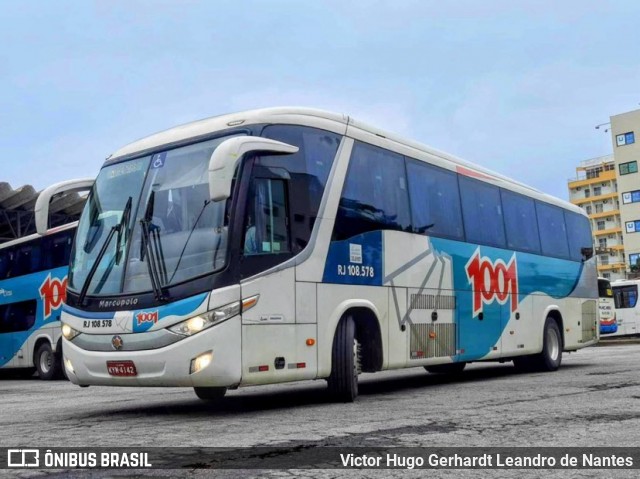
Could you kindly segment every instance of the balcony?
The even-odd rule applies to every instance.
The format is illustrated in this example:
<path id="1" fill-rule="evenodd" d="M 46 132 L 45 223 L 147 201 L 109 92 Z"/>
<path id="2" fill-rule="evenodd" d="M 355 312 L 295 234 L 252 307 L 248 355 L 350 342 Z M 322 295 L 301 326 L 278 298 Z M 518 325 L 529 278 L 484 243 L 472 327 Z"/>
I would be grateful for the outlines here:
<path id="1" fill-rule="evenodd" d="M 620 226 L 601 230 L 593 230 L 593 236 L 597 236 L 620 233 L 622 232 L 622 228 Z"/>
<path id="2" fill-rule="evenodd" d="M 613 192 L 611 193 L 603 194 L 596 196 L 591 196 L 583 198 L 571 199 L 570 202 L 576 205 L 579 205 L 595 201 L 600 201 L 606 199 L 611 199 L 618 198 L 618 192 Z"/>
<path id="3" fill-rule="evenodd" d="M 622 269 L 624 270 L 626 267 L 626 263 L 622 262 L 617 262 L 619 263 L 612 263 L 605 265 L 601 264 L 597 266 L 597 270 L 600 271 L 606 271 Z"/>
<path id="4" fill-rule="evenodd" d="M 568 180 L 568 188 L 574 188 L 588 186 L 595 183 L 610 181 L 616 179 L 616 174 L 615 170 L 609 170 L 600 172 L 593 177 L 588 178 L 582 177 L 571 179 Z"/>
<path id="5" fill-rule="evenodd" d="M 610 216 L 620 216 L 620 210 L 618 209 L 612 209 L 614 210 L 609 210 L 590 214 L 589 217 L 591 219 L 597 219 Z"/>
<path id="6" fill-rule="evenodd" d="M 614 255 L 616 258 L 620 255 L 616 254 L 624 249 L 624 245 L 609 245 L 603 246 L 597 245 L 594 250 L 594 255 L 603 255 L 605 254 L 610 255 Z M 621 259 L 623 258 L 618 258 Z"/>

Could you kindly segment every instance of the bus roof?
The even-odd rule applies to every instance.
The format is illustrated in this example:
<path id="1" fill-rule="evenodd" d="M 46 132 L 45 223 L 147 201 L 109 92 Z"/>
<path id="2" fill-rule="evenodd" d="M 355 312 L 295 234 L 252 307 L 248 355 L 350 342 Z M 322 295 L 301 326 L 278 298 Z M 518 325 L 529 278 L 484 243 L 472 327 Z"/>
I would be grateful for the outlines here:
<path id="1" fill-rule="evenodd" d="M 612 287 L 621 286 L 636 285 L 640 284 L 640 279 L 617 279 L 619 280 L 612 281 L 611 284 Z"/>
<path id="2" fill-rule="evenodd" d="M 534 188 L 500 174 L 425 145 L 401 137 L 356 120 L 347 115 L 334 113 L 316 109 L 296 107 L 277 107 L 245 111 L 222 115 L 196 121 L 168 129 L 133 142 L 121 148 L 108 157 L 106 164 L 124 160 L 157 151 L 161 148 L 174 147 L 206 137 L 217 131 L 254 124 L 286 123 L 313 126 L 344 134 L 350 131 L 358 131 L 391 141 L 397 145 L 438 160 L 439 166 L 444 166 L 466 176 L 474 177 L 563 208 L 585 215 L 584 210 L 575 205 L 542 192 Z"/>

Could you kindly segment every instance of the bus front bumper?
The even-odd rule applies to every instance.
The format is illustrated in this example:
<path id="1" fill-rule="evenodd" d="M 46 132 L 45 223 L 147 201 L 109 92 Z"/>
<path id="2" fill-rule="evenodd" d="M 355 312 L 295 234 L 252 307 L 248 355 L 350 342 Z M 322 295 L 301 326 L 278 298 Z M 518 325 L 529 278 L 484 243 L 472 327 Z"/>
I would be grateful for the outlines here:
<path id="1" fill-rule="evenodd" d="M 162 348 L 136 351 L 92 351 L 81 349 L 71 341 L 63 339 L 63 354 L 66 373 L 71 382 L 78 385 L 139 386 L 150 386 L 225 387 L 239 385 L 241 378 L 241 322 L 238 316 L 203 331 Z M 128 366 L 120 369 L 130 375 L 133 371 L 130 366 L 132 361 L 136 375 L 119 376 L 109 372 L 107 362 L 111 362 L 112 370 L 114 362 Z M 193 371 L 195 362 L 200 357 L 207 356 L 210 352 L 210 362 L 200 362 L 201 370 Z M 122 340 L 126 341 L 128 335 L 121 334 Z"/>
<path id="2" fill-rule="evenodd" d="M 601 324 L 600 327 L 600 334 L 611 334 L 617 332 L 618 327 L 616 322 L 612 324 L 607 324 L 609 325 Z"/>

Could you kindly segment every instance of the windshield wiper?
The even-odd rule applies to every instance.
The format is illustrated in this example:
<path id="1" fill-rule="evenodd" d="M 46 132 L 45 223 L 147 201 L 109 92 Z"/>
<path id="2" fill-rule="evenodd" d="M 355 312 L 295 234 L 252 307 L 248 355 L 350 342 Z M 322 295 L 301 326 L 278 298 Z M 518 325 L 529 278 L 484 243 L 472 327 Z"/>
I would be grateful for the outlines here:
<path id="1" fill-rule="evenodd" d="M 166 301 L 162 288 L 163 283 L 167 285 L 167 274 L 165 261 L 159 232 L 160 228 L 151 221 L 154 207 L 155 191 L 151 191 L 144 216 L 140 221 L 142 236 L 142 243 L 141 260 L 144 260 L 144 254 L 146 251 L 148 269 L 152 288 L 155 296 L 158 301 Z"/>
<path id="2" fill-rule="evenodd" d="M 81 305 L 85 306 L 84 302 L 89 286 L 106 251 L 115 233 L 118 233 L 118 241 L 121 237 L 121 231 L 126 225 L 125 220 L 128 221 L 130 214 L 132 203 L 132 197 L 129 197 L 123 211 L 122 216 L 118 224 L 112 226 L 107 237 L 100 250 L 85 280 L 79 295 L 78 301 Z M 118 243 L 117 247 L 116 256 L 120 255 L 120 246 Z M 107 269 L 110 271 L 111 267 Z"/>
<path id="3" fill-rule="evenodd" d="M 127 201 L 117 232 L 116 251 L 115 260 L 115 264 L 120 264 L 122 253 L 122 236 L 125 235 L 125 242 L 127 241 L 128 237 L 126 228 L 129 223 L 130 219 L 130 215 L 132 203 L 132 197 L 130 196 Z"/>

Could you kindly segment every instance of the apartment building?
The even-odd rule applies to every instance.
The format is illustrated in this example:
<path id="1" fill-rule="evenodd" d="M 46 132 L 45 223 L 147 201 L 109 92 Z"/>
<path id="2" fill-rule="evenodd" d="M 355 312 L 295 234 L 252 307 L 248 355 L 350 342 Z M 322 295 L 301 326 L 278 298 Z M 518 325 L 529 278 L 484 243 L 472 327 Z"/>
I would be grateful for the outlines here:
<path id="1" fill-rule="evenodd" d="M 640 143 L 635 141 L 640 132 L 640 109 L 610 117 L 610 122 L 606 131 L 610 132 L 612 143 L 613 154 L 586 160 L 580 163 L 576 170 L 576 178 L 568 180 L 569 198 L 571 202 L 583 208 L 591 218 L 595 252 L 598 258 L 598 271 L 601 276 L 614 280 L 640 276 L 640 174 L 638 168 L 640 157 Z"/>
<path id="2" fill-rule="evenodd" d="M 624 246 L 626 257 L 627 272 L 634 276 L 640 274 L 640 174 L 638 170 L 638 163 L 640 159 L 640 145 L 637 141 L 640 130 L 640 109 L 633 111 L 612 116 L 610 129 L 620 201 L 620 213 Z"/>
<path id="3" fill-rule="evenodd" d="M 584 209 L 591 220 L 594 239 L 594 246 L 598 259 L 598 269 L 599 275 L 613 280 L 625 278 L 626 270 L 623 234 L 615 159 L 613 154 L 582 161 L 576 169 L 576 178 L 570 179 L 568 184 L 570 201 Z"/>

